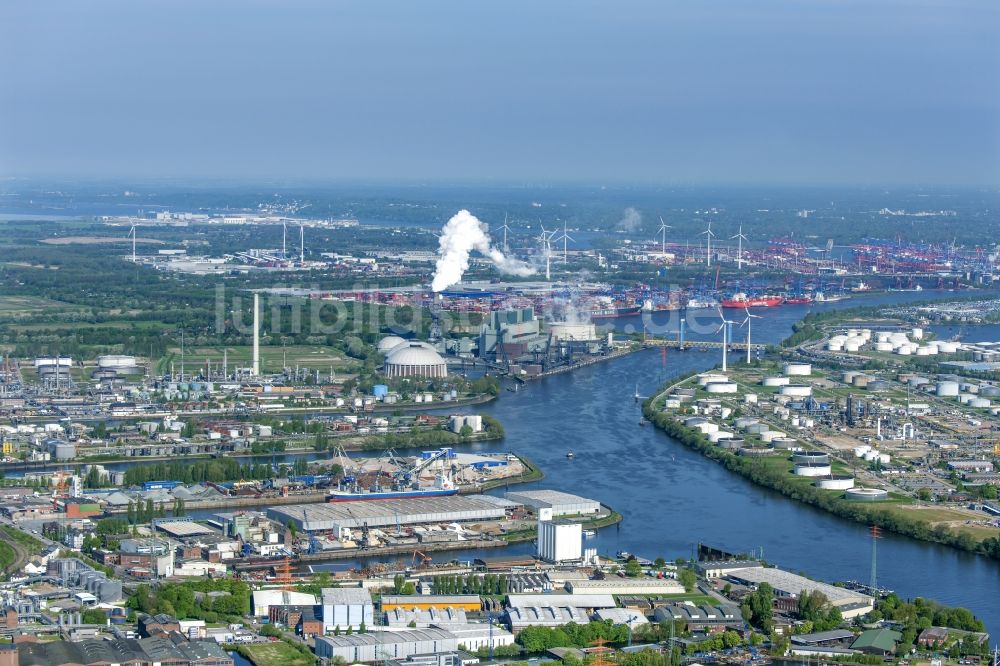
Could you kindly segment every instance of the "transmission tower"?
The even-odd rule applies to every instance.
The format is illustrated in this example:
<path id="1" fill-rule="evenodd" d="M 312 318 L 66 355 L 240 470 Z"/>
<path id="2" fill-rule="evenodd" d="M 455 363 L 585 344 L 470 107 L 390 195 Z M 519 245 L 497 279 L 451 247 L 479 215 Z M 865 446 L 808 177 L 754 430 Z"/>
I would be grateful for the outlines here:
<path id="1" fill-rule="evenodd" d="M 877 541 L 882 537 L 881 528 L 873 524 L 870 528 L 871 542 L 872 546 L 871 555 L 870 587 L 871 595 L 878 598 L 877 575 Z"/>

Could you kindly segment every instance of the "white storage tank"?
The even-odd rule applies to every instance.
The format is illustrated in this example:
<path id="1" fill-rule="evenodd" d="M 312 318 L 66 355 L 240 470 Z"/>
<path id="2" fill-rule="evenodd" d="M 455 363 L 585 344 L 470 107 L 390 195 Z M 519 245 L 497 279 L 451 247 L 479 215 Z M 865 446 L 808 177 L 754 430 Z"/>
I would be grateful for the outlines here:
<path id="1" fill-rule="evenodd" d="M 936 395 L 939 397 L 957 397 L 959 393 L 959 383 L 954 381 L 939 381 L 936 386 Z"/>
<path id="2" fill-rule="evenodd" d="M 759 423 L 759 420 L 751 417 L 739 417 L 734 420 L 733 425 L 738 429 L 744 429 L 751 425 Z"/>
<path id="3" fill-rule="evenodd" d="M 854 371 L 844 371 L 842 374 L 842 379 L 843 383 L 848 384 L 852 384 L 855 377 L 861 373 Z"/>
<path id="4" fill-rule="evenodd" d="M 877 342 L 875 345 L 875 350 L 881 352 L 893 352 L 893 345 L 888 342 Z"/>
<path id="5" fill-rule="evenodd" d="M 959 344 L 954 342 L 946 341 L 940 341 L 936 344 L 940 353 L 955 353 L 959 351 Z"/>
<path id="6" fill-rule="evenodd" d="M 924 336 L 924 332 L 922 328 L 912 328 L 911 331 L 910 337 L 915 340 L 922 340 Z"/>
<path id="7" fill-rule="evenodd" d="M 792 459 L 794 463 L 830 463 L 829 456 L 827 453 L 820 451 L 801 451 L 794 453 Z"/>
<path id="8" fill-rule="evenodd" d="M 830 490 L 845 490 L 853 488 L 855 481 L 853 477 L 848 475 L 833 475 L 816 478 L 815 484 L 818 488 Z"/>
<path id="9" fill-rule="evenodd" d="M 786 433 L 778 431 L 769 431 L 760 433 L 760 437 L 763 442 L 769 443 L 777 439 L 780 439 L 786 437 Z"/>
<path id="10" fill-rule="evenodd" d="M 790 384 L 790 378 L 785 376 L 769 376 L 763 378 L 762 383 L 764 387 L 776 387 L 785 386 Z"/>
<path id="11" fill-rule="evenodd" d="M 991 400 L 984 398 L 978 397 L 969 401 L 968 404 L 970 407 L 977 408 L 981 408 L 985 409 L 991 407 Z"/>
<path id="12" fill-rule="evenodd" d="M 726 375 L 720 374 L 705 373 L 698 375 L 697 382 L 701 387 L 713 382 L 724 382 L 730 380 Z"/>
<path id="13" fill-rule="evenodd" d="M 732 438 L 733 434 L 732 432 L 719 430 L 715 432 L 708 433 L 708 437 L 709 441 L 715 443 L 722 439 L 728 439 Z"/>
<path id="14" fill-rule="evenodd" d="M 705 391 L 709 393 L 719 394 L 720 393 L 731 394 L 737 392 L 737 385 L 735 382 L 721 381 L 715 381 L 705 385 Z"/>
<path id="15" fill-rule="evenodd" d="M 802 397 L 807 397 L 812 395 L 812 387 L 807 385 L 796 385 L 791 384 L 780 387 L 779 392 L 781 395 Z"/>
<path id="16" fill-rule="evenodd" d="M 803 363 L 786 363 L 784 366 L 784 374 L 790 376 L 806 376 L 811 375 L 811 364 Z"/>
<path id="17" fill-rule="evenodd" d="M 830 464 L 826 463 L 796 463 L 793 468 L 794 475 L 812 477 L 828 476 L 832 474 L 832 470 Z"/>
<path id="18" fill-rule="evenodd" d="M 696 424 L 695 428 L 699 430 L 704 434 L 708 434 L 716 432 L 719 430 L 719 425 L 709 422 Z"/>
<path id="19" fill-rule="evenodd" d="M 851 353 L 860 351 L 861 344 L 858 341 L 854 340 L 849 340 L 844 343 L 843 351 Z"/>
<path id="20" fill-rule="evenodd" d="M 745 429 L 746 432 L 750 434 L 760 434 L 769 431 L 769 427 L 765 424 L 759 423 L 753 423 L 755 424 L 748 425 Z"/>
<path id="21" fill-rule="evenodd" d="M 845 491 L 845 498 L 850 500 L 871 502 L 884 500 L 888 498 L 888 492 L 882 489 L 870 488 L 852 488 Z"/>
<path id="22" fill-rule="evenodd" d="M 830 340 L 827 344 L 827 351 L 838 352 L 843 351 L 843 345 L 841 342 L 837 342 Z"/>

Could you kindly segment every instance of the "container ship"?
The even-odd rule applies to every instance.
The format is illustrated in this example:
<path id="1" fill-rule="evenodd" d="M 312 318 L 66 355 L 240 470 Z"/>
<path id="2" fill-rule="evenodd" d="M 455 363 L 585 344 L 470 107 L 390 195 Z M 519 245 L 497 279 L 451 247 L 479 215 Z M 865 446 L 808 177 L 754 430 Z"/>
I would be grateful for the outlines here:
<path id="1" fill-rule="evenodd" d="M 742 293 L 737 293 L 730 298 L 721 300 L 721 308 L 737 308 L 741 309 L 751 307 L 772 307 L 780 305 L 785 300 L 779 296 L 748 296 Z"/>
<path id="2" fill-rule="evenodd" d="M 596 308 L 590 311 L 590 315 L 591 319 L 606 319 L 635 316 L 640 314 L 642 310 L 642 305 L 634 305 L 632 306 L 620 306 Z"/>
<path id="3" fill-rule="evenodd" d="M 383 489 L 378 485 L 368 489 L 357 486 L 351 486 L 332 491 L 325 500 L 331 503 L 341 502 L 436 497 L 455 495 L 458 491 L 451 479 L 443 475 L 438 475 L 433 486 L 427 487 L 419 487 Z"/>

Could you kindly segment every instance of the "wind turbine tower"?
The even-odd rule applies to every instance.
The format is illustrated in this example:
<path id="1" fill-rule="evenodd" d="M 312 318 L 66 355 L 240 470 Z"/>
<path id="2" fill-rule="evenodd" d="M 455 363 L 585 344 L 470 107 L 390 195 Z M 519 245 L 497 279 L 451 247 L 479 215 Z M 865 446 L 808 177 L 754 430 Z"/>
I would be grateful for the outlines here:
<path id="1" fill-rule="evenodd" d="M 304 265 L 304 225 L 300 224 L 300 265 Z"/>
<path id="2" fill-rule="evenodd" d="M 573 238 L 568 236 L 566 223 L 564 220 L 564 225 L 563 232 L 561 236 L 558 240 L 563 240 L 563 263 L 565 266 L 568 262 L 568 258 L 567 241 L 573 240 L 575 242 Z"/>
<path id="3" fill-rule="evenodd" d="M 661 234 L 661 253 L 665 255 L 665 234 L 666 230 L 672 228 L 670 225 L 666 225 L 663 220 L 662 216 L 659 217 L 661 224 L 658 230 Z"/>
<path id="4" fill-rule="evenodd" d="M 700 235 L 705 235 L 707 239 L 706 264 L 709 268 L 711 264 L 711 238 L 716 235 L 711 231 L 711 221 L 709 221 L 707 230 L 701 233 Z"/>
<path id="5" fill-rule="evenodd" d="M 751 362 L 751 318 L 762 318 L 758 315 L 754 315 L 750 313 L 748 307 L 745 308 L 746 317 L 743 323 L 747 328 L 747 352 L 746 359 L 748 366 Z"/>
<path id="6" fill-rule="evenodd" d="M 738 270 L 742 270 L 742 241 L 748 239 L 742 233 L 742 226 L 740 225 L 739 229 L 738 234 L 730 238 L 734 239 L 738 239 Z"/>
<path id="7" fill-rule="evenodd" d="M 283 230 L 282 239 L 282 260 L 287 258 L 286 248 L 287 226 L 285 221 L 283 219 L 282 224 L 282 232 Z"/>
<path id="8" fill-rule="evenodd" d="M 505 212 L 504 225 L 500 228 L 504 231 L 503 244 L 503 250 L 505 255 L 509 253 L 509 248 L 508 244 L 507 235 L 510 230 L 507 222 L 508 218 L 507 214 Z"/>
<path id="9" fill-rule="evenodd" d="M 717 310 L 721 323 L 719 328 L 715 333 L 722 332 L 723 336 L 723 343 L 722 347 L 723 351 L 722 358 L 722 372 L 727 372 L 727 354 L 729 341 L 728 340 L 728 326 L 735 322 L 726 320 L 720 307 Z"/>
<path id="10" fill-rule="evenodd" d="M 131 235 L 132 239 L 132 262 L 136 264 L 136 225 L 132 224 L 129 234 Z"/>

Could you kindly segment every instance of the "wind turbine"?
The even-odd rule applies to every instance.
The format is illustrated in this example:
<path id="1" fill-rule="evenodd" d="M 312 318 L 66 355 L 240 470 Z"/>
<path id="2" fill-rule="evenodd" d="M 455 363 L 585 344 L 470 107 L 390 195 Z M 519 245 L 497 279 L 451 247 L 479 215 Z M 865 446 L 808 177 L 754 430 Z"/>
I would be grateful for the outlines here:
<path id="1" fill-rule="evenodd" d="M 659 219 L 661 223 L 660 227 L 658 230 L 661 234 L 661 253 L 665 255 L 665 234 L 666 230 L 672 228 L 670 225 L 666 225 L 661 215 Z"/>
<path id="2" fill-rule="evenodd" d="M 741 326 L 745 325 L 747 328 L 747 364 L 749 365 L 751 361 L 751 318 L 761 318 L 761 316 L 751 314 L 747 306 L 745 306 L 746 317 Z"/>
<path id="3" fill-rule="evenodd" d="M 503 245 L 503 250 L 505 255 L 509 253 L 509 248 L 507 239 L 507 235 L 509 231 L 511 231 L 507 223 L 508 217 L 506 212 L 505 214 L 504 223 L 501 228 L 504 232 Z"/>
<path id="4" fill-rule="evenodd" d="M 539 236 L 539 239 L 542 245 L 542 250 L 544 254 L 546 263 L 546 279 L 548 282 L 551 278 L 550 268 L 551 252 L 551 242 L 552 238 L 555 234 L 555 231 L 549 233 L 542 224 L 541 227 L 541 232 Z"/>
<path id="5" fill-rule="evenodd" d="M 567 256 L 568 254 L 567 245 L 567 241 L 576 241 L 572 237 L 568 236 L 566 223 L 564 220 L 564 226 L 562 234 L 559 238 L 556 238 L 556 240 L 563 240 L 563 262 L 565 266 L 568 262 Z"/>
<path id="6" fill-rule="evenodd" d="M 748 239 L 742 233 L 742 226 L 740 225 L 739 229 L 738 234 L 730 238 L 734 239 L 738 239 L 738 270 L 742 270 L 742 241 Z"/>
<path id="7" fill-rule="evenodd" d="M 282 238 L 282 259 L 287 259 L 286 246 L 287 226 L 285 221 L 282 220 L 283 233 Z"/>
<path id="8" fill-rule="evenodd" d="M 711 266 L 711 238 L 716 235 L 711 231 L 711 221 L 709 221 L 707 230 L 698 235 L 706 235 L 707 239 L 707 247 L 706 258 L 707 266 Z"/>
<path id="9" fill-rule="evenodd" d="M 304 267 L 304 225 L 300 224 L 300 265 Z"/>
<path id="10" fill-rule="evenodd" d="M 721 322 L 719 329 L 717 329 L 716 333 L 721 331 L 723 335 L 723 343 L 722 347 L 723 351 L 722 360 L 722 372 L 727 372 L 727 358 L 728 342 L 727 326 L 734 323 L 734 322 L 725 319 L 721 308 L 716 308 Z"/>
<path id="11" fill-rule="evenodd" d="M 132 262 L 136 264 L 136 226 L 134 223 L 131 227 L 129 234 L 132 238 Z"/>

